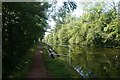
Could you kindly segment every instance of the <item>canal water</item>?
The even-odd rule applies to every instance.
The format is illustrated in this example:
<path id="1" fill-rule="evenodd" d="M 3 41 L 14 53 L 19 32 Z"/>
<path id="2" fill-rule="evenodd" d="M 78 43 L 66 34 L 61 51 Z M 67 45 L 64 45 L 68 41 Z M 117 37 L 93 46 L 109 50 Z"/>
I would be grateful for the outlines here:
<path id="1" fill-rule="evenodd" d="M 120 74 L 120 49 L 116 49 L 104 48 L 97 48 L 87 47 L 83 47 L 76 45 L 63 46 L 59 46 L 51 45 L 56 52 L 61 55 L 60 59 L 61 59 L 68 62 L 68 64 L 74 68 L 79 74 L 85 78 L 120 78 L 119 76 Z"/>

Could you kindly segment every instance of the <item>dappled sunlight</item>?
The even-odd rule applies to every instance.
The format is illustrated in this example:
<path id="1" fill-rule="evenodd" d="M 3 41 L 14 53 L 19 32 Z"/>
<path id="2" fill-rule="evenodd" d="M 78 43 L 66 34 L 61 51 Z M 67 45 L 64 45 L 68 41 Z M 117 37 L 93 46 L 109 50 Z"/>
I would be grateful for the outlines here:
<path id="1" fill-rule="evenodd" d="M 7 0 L 1 4 L 0 9 L 0 16 L 2 19 L 2 28 L 0 28 L 0 31 L 2 31 L 2 55 L 0 56 L 2 59 L 2 75 L 3 79 L 6 78 L 85 78 L 83 79 L 90 78 L 119 78 L 120 68 L 119 70 L 120 62 L 120 21 L 119 19 L 120 7 L 118 3 L 119 0 L 109 0 L 111 1 L 105 0 L 83 0 L 85 1 L 79 0 L 50 0 L 46 1 L 40 0 L 33 0 L 39 2 L 7 2 Z"/>

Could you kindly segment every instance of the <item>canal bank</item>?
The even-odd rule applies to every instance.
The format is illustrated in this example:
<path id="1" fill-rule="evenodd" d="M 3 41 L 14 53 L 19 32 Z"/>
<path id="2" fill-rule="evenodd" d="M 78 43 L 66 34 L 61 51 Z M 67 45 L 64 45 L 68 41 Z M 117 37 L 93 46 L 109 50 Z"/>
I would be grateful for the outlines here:
<path id="1" fill-rule="evenodd" d="M 51 77 L 54 78 L 83 78 L 72 68 L 74 67 L 69 66 L 67 62 L 60 59 L 59 58 L 53 59 L 47 55 L 49 54 L 48 53 L 46 49 L 46 44 L 43 44 L 43 48 L 45 48 L 43 50 L 44 62 Z"/>

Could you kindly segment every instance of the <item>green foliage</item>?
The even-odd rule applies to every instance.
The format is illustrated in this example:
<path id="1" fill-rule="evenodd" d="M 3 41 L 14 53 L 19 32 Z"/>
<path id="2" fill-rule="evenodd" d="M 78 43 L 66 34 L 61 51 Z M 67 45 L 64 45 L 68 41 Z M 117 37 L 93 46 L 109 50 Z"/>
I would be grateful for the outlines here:
<path id="1" fill-rule="evenodd" d="M 15 2 L 7 3 L 9 2 L 4 2 L 2 6 L 2 19 L 3 23 L 2 36 L 2 44 L 3 52 L 2 50 L 3 66 L 3 77 L 7 77 L 6 78 L 10 76 L 11 73 L 12 75 L 12 71 L 20 61 L 25 54 L 26 56 L 26 52 L 35 44 L 37 44 L 38 40 L 43 38 L 44 32 L 44 28 L 48 25 L 44 25 L 48 23 L 46 21 L 47 17 L 46 14 L 45 14 L 48 7 L 49 7 L 48 3 L 23 3 L 25 2 L 19 3 Z M 10 65 L 10 66 L 7 65 L 11 64 Z"/>
<path id="2" fill-rule="evenodd" d="M 92 7 L 86 9 L 86 12 L 79 18 L 81 19 L 71 18 L 70 19 L 70 15 L 66 20 L 69 22 L 65 24 L 60 24 L 56 26 L 55 30 L 57 30 L 54 33 L 57 38 L 58 38 L 57 41 L 54 39 L 52 40 L 57 42 L 60 44 L 80 44 L 89 46 L 102 47 L 119 48 L 120 48 L 120 37 L 119 22 L 117 12 L 114 8 L 106 10 L 104 9 L 105 5 L 105 2 L 102 6 L 101 3 L 95 3 L 97 4 L 92 4 Z M 51 36 L 49 39 L 52 38 Z M 90 3 L 89 5 L 91 5 Z"/>
<path id="3" fill-rule="evenodd" d="M 19 64 L 17 64 L 13 71 L 12 76 L 11 74 L 11 78 L 26 78 L 27 74 L 28 74 L 28 70 L 31 64 L 32 64 L 33 56 L 34 56 L 36 51 L 38 47 L 37 45 L 34 45 L 31 49 L 27 51 L 25 55 L 21 58 L 20 57 L 21 60 Z"/>

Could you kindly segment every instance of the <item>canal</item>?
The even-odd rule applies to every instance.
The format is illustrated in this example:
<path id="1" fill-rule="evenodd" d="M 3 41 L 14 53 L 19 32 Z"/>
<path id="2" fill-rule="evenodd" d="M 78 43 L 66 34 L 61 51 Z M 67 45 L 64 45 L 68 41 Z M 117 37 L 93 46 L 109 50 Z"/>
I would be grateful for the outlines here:
<path id="1" fill-rule="evenodd" d="M 79 74 L 85 78 L 120 78 L 119 76 L 120 74 L 120 67 L 119 69 L 120 63 L 120 49 L 116 49 L 104 48 L 100 48 L 86 47 L 77 45 L 61 46 L 51 45 L 56 52 L 61 55 L 60 59 L 61 59 L 68 62 L 68 64 L 74 68 Z"/>

